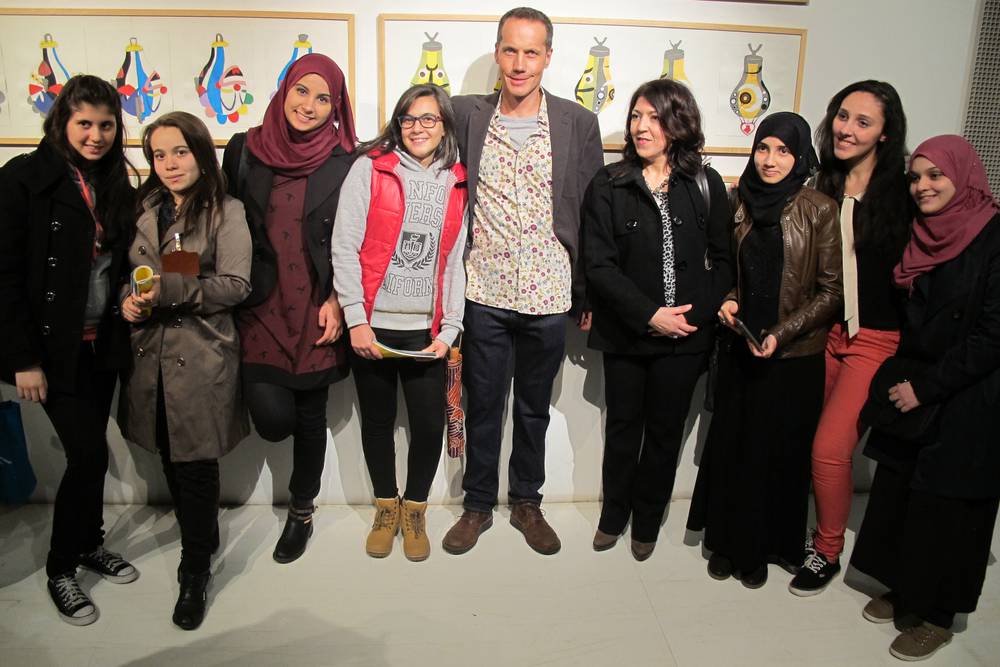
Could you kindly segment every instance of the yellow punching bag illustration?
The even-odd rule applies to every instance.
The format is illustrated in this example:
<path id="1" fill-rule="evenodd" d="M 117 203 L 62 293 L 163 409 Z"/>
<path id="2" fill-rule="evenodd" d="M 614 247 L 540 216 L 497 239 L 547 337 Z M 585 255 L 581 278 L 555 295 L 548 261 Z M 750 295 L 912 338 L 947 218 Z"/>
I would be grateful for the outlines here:
<path id="1" fill-rule="evenodd" d="M 425 84 L 429 83 L 441 87 L 446 93 L 450 94 L 450 81 L 444 68 L 442 44 L 436 40 L 438 33 L 432 36 L 425 32 L 428 41 L 423 43 L 420 62 L 416 71 L 410 82 L 412 85 Z"/>
<path id="2" fill-rule="evenodd" d="M 690 82 L 686 76 L 684 66 L 685 52 L 679 48 L 682 41 L 675 42 L 670 42 L 671 48 L 664 52 L 662 72 L 660 78 L 664 78 L 680 82 L 690 86 Z"/>
<path id="3" fill-rule="evenodd" d="M 730 105 L 733 112 L 741 119 L 740 128 L 742 133 L 748 136 L 753 133 L 757 121 L 768 109 L 770 105 L 770 94 L 763 81 L 762 76 L 763 57 L 757 55 L 763 44 L 754 49 L 751 44 L 747 44 L 751 54 L 744 57 L 743 76 L 731 94 Z"/>
<path id="4" fill-rule="evenodd" d="M 611 78 L 610 67 L 610 48 L 603 45 L 608 39 L 599 40 L 595 37 L 596 46 L 591 46 L 584 71 L 577 83 L 575 89 L 575 98 L 578 103 L 596 114 L 601 112 L 605 107 L 613 101 L 615 88 Z"/>

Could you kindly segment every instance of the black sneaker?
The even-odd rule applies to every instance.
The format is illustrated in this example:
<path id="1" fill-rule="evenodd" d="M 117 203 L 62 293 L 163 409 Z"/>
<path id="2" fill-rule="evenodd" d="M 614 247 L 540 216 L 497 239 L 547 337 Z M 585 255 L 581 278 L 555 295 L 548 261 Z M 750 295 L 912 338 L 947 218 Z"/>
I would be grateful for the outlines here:
<path id="1" fill-rule="evenodd" d="M 816 552 L 806 558 L 804 565 L 789 584 L 789 591 L 797 596 L 804 597 L 816 595 L 825 589 L 841 569 L 839 562 L 830 562 L 820 552 Z"/>
<path id="2" fill-rule="evenodd" d="M 48 579 L 48 588 L 51 598 L 63 621 L 78 626 L 88 625 L 95 622 L 98 617 L 98 611 L 92 601 L 80 587 L 73 573 L 68 573 Z"/>
<path id="3" fill-rule="evenodd" d="M 81 555 L 79 561 L 80 566 L 98 573 L 104 578 L 112 583 L 123 584 L 129 583 L 137 579 L 139 574 L 136 568 L 118 554 L 107 550 L 103 546 L 99 546 L 96 550 L 90 553 Z"/>

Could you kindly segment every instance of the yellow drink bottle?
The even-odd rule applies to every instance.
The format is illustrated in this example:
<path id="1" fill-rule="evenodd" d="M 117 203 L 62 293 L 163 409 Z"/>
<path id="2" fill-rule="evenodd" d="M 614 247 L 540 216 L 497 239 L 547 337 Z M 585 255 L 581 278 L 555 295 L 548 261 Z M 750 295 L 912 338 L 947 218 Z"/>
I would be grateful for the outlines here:
<path id="1" fill-rule="evenodd" d="M 134 269 L 131 275 L 131 289 L 133 296 L 137 297 L 153 288 L 154 282 L 154 270 L 149 265 L 140 265 Z M 151 314 L 152 306 L 146 306 L 140 309 L 146 318 Z"/>

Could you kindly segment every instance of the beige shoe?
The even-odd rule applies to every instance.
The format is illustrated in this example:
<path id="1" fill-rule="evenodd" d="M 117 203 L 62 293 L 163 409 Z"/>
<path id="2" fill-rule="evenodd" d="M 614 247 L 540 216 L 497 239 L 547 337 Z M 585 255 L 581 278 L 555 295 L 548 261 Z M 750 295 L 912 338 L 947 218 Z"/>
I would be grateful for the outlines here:
<path id="1" fill-rule="evenodd" d="M 377 558 L 384 558 L 391 553 L 395 536 L 399 532 L 400 520 L 400 501 L 398 497 L 384 499 L 379 497 L 375 499 L 376 512 L 372 528 L 367 538 L 366 545 L 366 551 L 369 556 Z"/>
<path id="2" fill-rule="evenodd" d="M 430 544 L 426 532 L 426 526 L 425 515 L 427 503 L 410 501 L 404 498 L 401 502 L 403 543 L 405 557 L 411 561 L 419 562 L 427 559 L 430 552 Z"/>
<path id="3" fill-rule="evenodd" d="M 919 625 L 904 630 L 892 643 L 890 647 L 890 653 L 896 658 L 906 661 L 919 661 L 929 658 L 941 648 L 951 641 L 953 633 L 949 630 L 924 621 Z"/>
<path id="4" fill-rule="evenodd" d="M 870 622 L 880 624 L 889 623 L 894 620 L 894 611 L 893 599 L 888 592 L 879 597 L 871 599 L 864 607 L 862 613 L 863 617 Z"/>

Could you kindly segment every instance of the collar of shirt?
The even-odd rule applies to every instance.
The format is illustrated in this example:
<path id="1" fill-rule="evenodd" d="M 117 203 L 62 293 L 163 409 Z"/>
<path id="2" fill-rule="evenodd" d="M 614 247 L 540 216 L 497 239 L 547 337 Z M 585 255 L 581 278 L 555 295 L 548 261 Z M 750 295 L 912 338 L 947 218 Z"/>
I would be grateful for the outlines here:
<path id="1" fill-rule="evenodd" d="M 489 127 L 493 132 L 507 144 L 513 145 L 510 139 L 508 130 L 502 119 L 500 108 L 502 97 L 502 93 L 498 97 L 494 113 L 491 119 Z M 549 131 L 549 120 L 547 110 L 547 103 L 546 99 L 547 95 L 544 89 L 540 89 L 542 96 L 537 117 L 538 128 L 529 138 L 525 145 L 533 139 Z"/>

